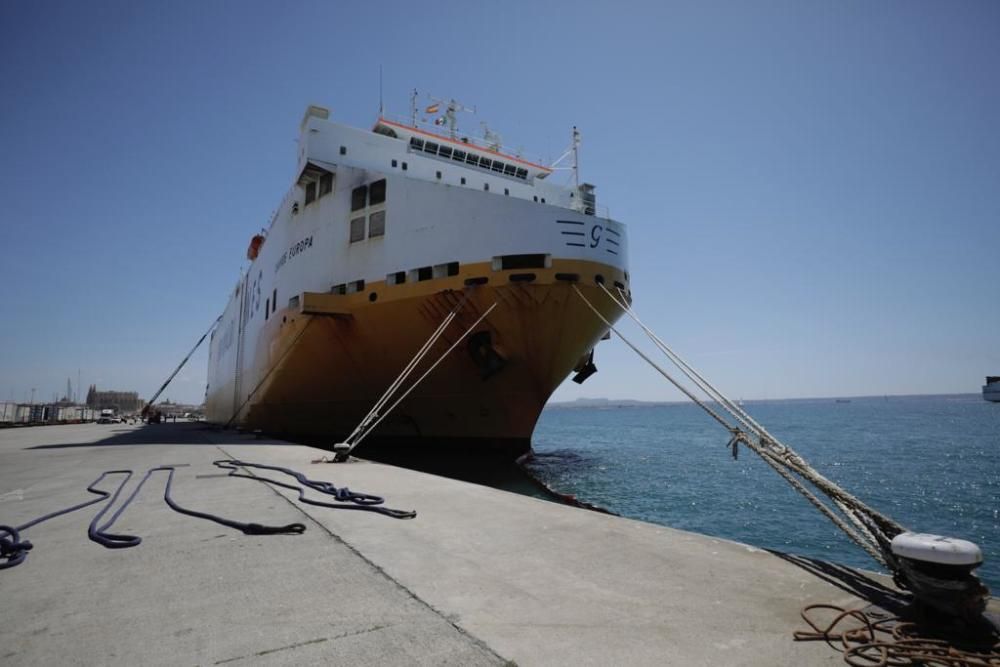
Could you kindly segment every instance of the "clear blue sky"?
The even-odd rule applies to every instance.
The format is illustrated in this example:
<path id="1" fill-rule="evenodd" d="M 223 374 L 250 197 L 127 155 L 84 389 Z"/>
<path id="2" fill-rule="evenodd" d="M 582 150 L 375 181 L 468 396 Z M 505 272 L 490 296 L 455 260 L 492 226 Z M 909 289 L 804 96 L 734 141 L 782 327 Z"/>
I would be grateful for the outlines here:
<path id="1" fill-rule="evenodd" d="M 794 2 L 595 3 L 7 2 L 0 4 L 0 361 L 0 399 L 50 398 L 81 370 L 83 382 L 150 395 L 220 310 L 239 274 L 249 236 L 264 225 L 293 177 L 296 126 L 307 103 L 325 104 L 342 121 L 367 127 L 377 112 L 379 63 L 389 110 L 405 113 L 410 88 L 467 102 L 512 145 L 555 158 L 566 146 L 573 123 L 583 130 L 582 172 L 615 217 L 630 226 L 633 289 L 639 314 L 732 395 L 750 398 L 977 391 L 986 373 L 1000 373 L 1000 8 L 997 2 Z M 581 388 L 566 382 L 555 398 L 586 396 L 672 400 L 676 394 L 616 340 L 598 347 L 598 373 Z M 206 358 L 200 353 L 167 394 L 173 400 L 202 400 Z"/>

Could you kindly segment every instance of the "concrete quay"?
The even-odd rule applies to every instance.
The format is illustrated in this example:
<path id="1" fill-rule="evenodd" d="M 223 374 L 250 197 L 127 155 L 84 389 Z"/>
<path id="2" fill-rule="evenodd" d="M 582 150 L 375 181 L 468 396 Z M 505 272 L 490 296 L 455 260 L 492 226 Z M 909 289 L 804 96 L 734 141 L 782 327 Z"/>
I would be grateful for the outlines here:
<path id="1" fill-rule="evenodd" d="M 88 424 L 0 431 L 0 524 L 16 525 L 91 497 L 84 489 L 106 469 L 135 469 L 129 490 L 151 466 L 187 463 L 174 475 L 173 498 L 184 507 L 263 524 L 304 523 L 305 534 L 253 536 L 171 511 L 162 500 L 164 474 L 153 477 L 113 529 L 144 538 L 137 548 L 108 550 L 87 539 L 86 527 L 102 503 L 27 529 L 23 536 L 35 545 L 23 564 L 0 572 L 0 664 L 341 665 L 839 665 L 843 658 L 824 644 L 792 641 L 802 605 L 821 602 L 861 608 L 891 593 L 883 577 L 779 555 L 736 543 L 585 510 L 377 463 L 310 464 L 325 451 L 188 424 L 138 426 Z M 228 457 L 296 469 L 311 478 L 386 497 L 386 506 L 419 512 L 412 521 L 301 504 L 295 492 L 244 479 L 225 478 L 210 462 Z"/>

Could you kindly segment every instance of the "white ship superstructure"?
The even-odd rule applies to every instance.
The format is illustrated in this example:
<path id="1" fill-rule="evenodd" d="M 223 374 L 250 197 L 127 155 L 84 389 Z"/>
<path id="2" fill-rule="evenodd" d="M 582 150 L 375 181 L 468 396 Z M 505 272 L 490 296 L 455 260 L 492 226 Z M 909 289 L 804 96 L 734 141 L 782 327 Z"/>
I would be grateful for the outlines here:
<path id="1" fill-rule="evenodd" d="M 629 293 L 625 226 L 598 214 L 593 186 L 552 182 L 552 168 L 501 152 L 498 142 L 480 142 L 454 131 L 454 109 L 449 109 L 449 130 L 442 134 L 381 117 L 369 131 L 332 122 L 326 109 L 310 106 L 302 120 L 295 180 L 265 234 L 255 236 L 247 255 L 253 261 L 233 292 L 211 341 L 207 410 L 211 421 L 243 425 L 293 437 L 337 437 L 349 433 L 454 306 L 465 297 L 457 321 L 438 344 L 444 350 L 494 302 L 497 306 L 475 331 L 372 433 L 372 441 L 390 443 L 417 439 L 524 452 L 539 413 L 553 390 L 575 369 L 583 368 L 606 329 L 571 289 L 577 284 L 612 322 L 621 314 L 597 283 Z"/>
<path id="2" fill-rule="evenodd" d="M 982 393 L 985 400 L 993 402 L 1000 402 L 1000 376 L 986 376 L 986 382 L 982 388 Z"/>

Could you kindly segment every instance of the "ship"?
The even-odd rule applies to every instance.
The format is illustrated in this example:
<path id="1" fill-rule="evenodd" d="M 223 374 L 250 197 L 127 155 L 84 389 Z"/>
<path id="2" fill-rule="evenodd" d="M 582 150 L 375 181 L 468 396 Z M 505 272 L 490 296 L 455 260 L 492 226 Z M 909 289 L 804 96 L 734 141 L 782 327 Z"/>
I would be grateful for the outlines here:
<path id="1" fill-rule="evenodd" d="M 325 107 L 309 105 L 300 123 L 296 166 L 290 187 L 266 227 L 251 237 L 244 269 L 210 338 L 206 420 L 313 444 L 336 443 L 354 431 L 423 346 L 433 340 L 433 350 L 422 363 L 423 380 L 365 436 L 364 450 L 435 448 L 476 455 L 516 458 L 528 452 L 536 421 L 553 391 L 572 374 L 579 383 L 597 371 L 593 352 L 631 300 L 626 227 L 598 206 L 594 185 L 579 182 L 577 128 L 565 156 L 547 165 L 504 148 L 498 135 L 486 128 L 481 137 L 461 132 L 456 116 L 465 107 L 450 99 L 418 110 L 414 93 L 409 118 L 392 118 L 380 110 L 371 129 L 337 123 Z M 455 318 L 436 339 L 433 335 L 452 312 Z M 595 317 L 588 300 L 608 323 Z M 433 121 L 417 117 L 439 112 Z"/>
<path id="2" fill-rule="evenodd" d="M 1000 376 L 986 376 L 985 383 L 982 389 L 982 394 L 984 399 L 991 402 L 1000 402 Z"/>

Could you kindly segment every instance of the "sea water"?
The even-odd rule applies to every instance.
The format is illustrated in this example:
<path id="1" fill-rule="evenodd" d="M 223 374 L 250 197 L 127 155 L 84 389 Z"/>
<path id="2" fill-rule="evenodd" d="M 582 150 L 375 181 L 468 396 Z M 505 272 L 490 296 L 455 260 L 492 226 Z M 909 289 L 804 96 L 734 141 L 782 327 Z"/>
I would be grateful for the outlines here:
<path id="1" fill-rule="evenodd" d="M 750 544 L 873 570 L 880 567 L 750 450 L 742 449 L 736 461 L 726 446 L 729 433 L 693 404 L 661 404 L 645 407 L 548 407 L 543 413 L 532 440 L 536 455 L 528 465 L 534 474 L 554 488 L 629 517 Z M 958 395 L 747 402 L 744 407 L 755 419 L 823 474 L 868 504 L 912 530 L 963 538 L 979 544 L 986 562 L 977 572 L 995 594 L 1000 594 L 1000 404 L 986 402 L 978 395 Z"/>

